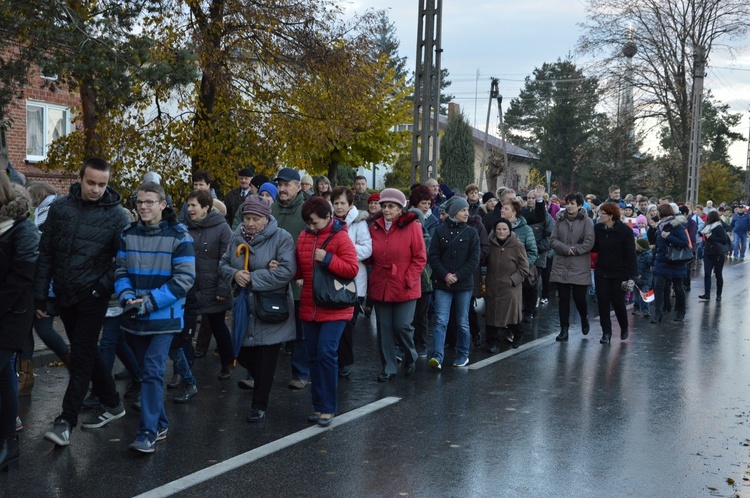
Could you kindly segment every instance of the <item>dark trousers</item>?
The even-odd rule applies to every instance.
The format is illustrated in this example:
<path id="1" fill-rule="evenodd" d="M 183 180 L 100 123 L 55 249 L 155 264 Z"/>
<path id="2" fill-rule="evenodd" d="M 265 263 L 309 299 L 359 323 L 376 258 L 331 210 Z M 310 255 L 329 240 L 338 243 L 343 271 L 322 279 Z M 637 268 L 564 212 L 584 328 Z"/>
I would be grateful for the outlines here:
<path id="1" fill-rule="evenodd" d="M 416 304 L 412 326 L 414 329 L 414 341 L 415 347 L 418 351 L 427 349 L 429 322 L 428 313 L 432 292 L 428 293 L 424 293 L 416 300 Z"/>
<path id="2" fill-rule="evenodd" d="M 561 327 L 570 327 L 570 298 L 572 293 L 573 300 L 582 322 L 587 319 L 588 312 L 586 299 L 588 289 L 588 285 L 580 285 L 556 283 L 559 295 L 559 315 Z"/>
<path id="3" fill-rule="evenodd" d="M 353 333 L 359 313 L 365 298 L 363 297 L 358 297 L 359 305 L 354 307 L 353 318 L 346 323 L 342 336 L 339 342 L 338 355 L 338 365 L 340 369 L 346 366 L 353 365 L 354 361 L 353 340 Z"/>
<path id="4" fill-rule="evenodd" d="M 13 438 L 16 434 L 16 428 L 15 423 L 18 410 L 18 401 L 15 383 L 15 378 L 16 374 L 13 367 L 13 362 L 11 361 L 14 356 L 14 351 L 4 349 L 0 349 L 0 440 Z"/>
<path id="5" fill-rule="evenodd" d="M 307 347 L 307 357 L 309 361 L 312 400 L 315 411 L 320 413 L 335 414 L 338 409 L 338 361 L 337 356 L 338 344 L 345 324 L 343 320 L 328 322 L 303 322 L 305 340 Z M 391 348 L 394 355 L 395 349 Z"/>
<path id="6" fill-rule="evenodd" d="M 268 405 L 270 394 L 274 379 L 279 353 L 279 344 L 266 345 L 241 348 L 238 357 L 238 363 L 248 370 L 254 380 L 254 386 L 252 402 L 252 408 L 266 411 Z"/>
<path id="7" fill-rule="evenodd" d="M 686 296 L 682 278 L 671 278 L 659 275 L 654 277 L 655 312 L 657 318 L 662 316 L 665 306 L 665 301 L 670 299 L 670 285 L 674 290 L 676 300 L 675 309 L 678 315 L 684 315 L 686 310 Z"/>
<path id="8" fill-rule="evenodd" d="M 63 399 L 63 409 L 60 417 L 76 427 L 82 402 L 87 393 L 90 382 L 92 385 L 92 394 L 98 397 L 105 406 L 114 407 L 121 402 L 111 373 L 103 362 L 98 346 L 98 338 L 104 322 L 109 296 L 95 298 L 90 296 L 70 307 L 61 307 L 60 313 L 70 344 L 69 383 Z"/>
<path id="9" fill-rule="evenodd" d="M 723 287 L 723 268 L 725 260 L 726 259 L 724 254 L 718 255 L 707 255 L 703 258 L 704 262 L 704 293 L 709 296 L 711 292 L 711 276 L 712 270 L 716 277 L 716 295 L 721 298 Z"/>
<path id="10" fill-rule="evenodd" d="M 212 334 L 211 325 L 206 315 L 202 315 L 201 324 L 199 329 L 197 332 L 195 350 L 204 353 L 205 353 L 209 350 Z M 186 315 L 186 317 L 186 327 L 188 324 Z M 197 316 L 195 316 L 196 322 L 197 326 Z"/>
<path id="11" fill-rule="evenodd" d="M 538 288 L 538 279 L 537 282 L 533 287 L 528 287 L 524 285 L 522 289 L 522 306 L 524 315 L 531 315 L 535 314 L 537 306 Z"/>
<path id="12" fill-rule="evenodd" d="M 622 288 L 622 280 L 605 278 L 595 275 L 595 283 L 598 307 L 603 336 L 611 336 L 612 330 L 610 315 L 610 305 L 614 308 L 615 314 L 621 331 L 628 331 L 628 323 L 626 306 L 625 301 L 625 292 Z"/>
<path id="13" fill-rule="evenodd" d="M 541 297 L 545 299 L 550 299 L 550 281 L 552 262 L 553 262 L 552 258 L 547 258 L 545 268 L 541 270 L 541 278 L 542 284 Z"/>
<path id="14" fill-rule="evenodd" d="M 513 334 L 514 340 L 514 344 L 521 344 L 523 333 L 523 323 L 517 324 L 510 324 L 505 328 L 489 326 L 485 326 L 486 342 L 488 346 L 499 346 L 501 341 L 500 334 L 506 330 Z"/>
<path id="15" fill-rule="evenodd" d="M 233 363 L 233 349 L 231 336 L 225 321 L 225 311 L 220 312 L 204 314 L 203 317 L 208 319 L 212 333 L 216 341 L 222 366 L 227 366 Z"/>

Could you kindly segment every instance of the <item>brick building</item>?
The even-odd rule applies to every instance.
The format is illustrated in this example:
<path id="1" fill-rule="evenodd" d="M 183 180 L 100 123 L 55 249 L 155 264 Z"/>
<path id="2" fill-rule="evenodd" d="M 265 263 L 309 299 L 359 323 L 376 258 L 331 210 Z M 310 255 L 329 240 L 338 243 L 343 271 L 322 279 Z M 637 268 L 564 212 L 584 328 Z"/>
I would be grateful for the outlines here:
<path id="1" fill-rule="evenodd" d="M 41 170 L 35 165 L 46 158 L 48 146 L 54 139 L 68 134 L 76 129 L 73 120 L 76 110 L 81 103 L 78 93 L 69 91 L 68 85 L 56 83 L 56 77 L 43 76 L 38 68 L 34 68 L 28 79 L 28 84 L 24 89 L 23 99 L 19 99 L 6 110 L 6 117 L 13 121 L 6 131 L 8 158 L 12 166 L 26 176 L 27 182 L 42 181 L 55 185 L 61 194 L 67 193 L 68 187 L 75 179 L 75 174 Z"/>

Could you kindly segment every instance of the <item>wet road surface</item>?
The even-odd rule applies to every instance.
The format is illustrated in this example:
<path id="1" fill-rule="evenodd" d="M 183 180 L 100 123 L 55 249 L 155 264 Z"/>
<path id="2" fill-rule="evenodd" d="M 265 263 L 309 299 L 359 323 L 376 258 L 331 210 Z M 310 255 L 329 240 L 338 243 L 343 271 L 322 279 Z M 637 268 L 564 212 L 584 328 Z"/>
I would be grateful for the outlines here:
<path id="1" fill-rule="evenodd" d="M 470 368 L 449 368 L 450 352 L 442 372 L 435 373 L 420 359 L 415 374 L 384 385 L 374 382 L 381 369 L 376 349 L 374 320 L 360 319 L 355 332 L 356 363 L 351 377 L 340 381 L 340 414 L 328 429 L 310 425 L 305 419 L 312 410 L 309 389 L 291 392 L 289 357 L 282 354 L 265 423 L 247 424 L 251 394 L 235 385 L 245 372 L 236 368 L 231 381 L 218 381 L 219 362 L 216 356 L 196 360 L 194 368 L 200 393 L 187 405 L 172 404 L 170 390 L 166 404 L 171 424 L 167 440 L 158 444 L 154 455 L 140 455 L 126 451 L 138 425 L 135 411 L 99 430 L 74 429 L 69 448 L 56 448 L 41 438 L 59 411 L 68 376 L 64 368 L 36 368 L 37 381 L 31 398 L 22 399 L 21 469 L 0 477 L 0 496 L 126 497 L 146 493 L 150 496 L 386 496 L 720 496 L 750 495 L 750 447 L 750 329 L 748 325 L 748 266 L 742 262 L 726 264 L 724 302 L 699 302 L 703 275 L 694 276 L 686 321 L 678 324 L 668 315 L 660 326 L 633 315 L 630 338 L 622 343 L 615 324 L 612 345 L 600 345 L 598 320 L 593 318 L 591 333 L 585 338 L 574 320 L 569 343 L 555 343 L 558 328 L 556 299 L 539 309 L 539 315 L 527 330 L 525 346 L 493 356 L 472 347 Z M 128 381 L 117 381 L 122 393 Z"/>

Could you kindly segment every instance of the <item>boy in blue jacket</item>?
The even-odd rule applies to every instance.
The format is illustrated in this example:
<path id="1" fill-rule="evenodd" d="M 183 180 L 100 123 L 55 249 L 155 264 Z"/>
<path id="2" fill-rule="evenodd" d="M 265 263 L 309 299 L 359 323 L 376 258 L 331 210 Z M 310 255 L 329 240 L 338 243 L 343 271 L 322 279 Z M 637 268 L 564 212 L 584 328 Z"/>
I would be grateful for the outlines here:
<path id="1" fill-rule="evenodd" d="M 176 215 L 167 205 L 165 193 L 161 186 L 153 182 L 145 182 L 137 191 L 136 206 L 140 220 L 122 232 L 116 260 L 115 290 L 120 303 L 127 309 L 138 310 L 132 315 L 122 317 L 121 329 L 130 334 L 142 374 L 141 405 L 138 431 L 129 449 L 144 453 L 154 453 L 156 440 L 165 439 L 169 423 L 165 413 L 163 401 L 163 378 L 170 346 L 174 335 L 182 331 L 185 297 L 195 280 L 195 258 L 193 242 L 185 226 L 178 223 Z"/>

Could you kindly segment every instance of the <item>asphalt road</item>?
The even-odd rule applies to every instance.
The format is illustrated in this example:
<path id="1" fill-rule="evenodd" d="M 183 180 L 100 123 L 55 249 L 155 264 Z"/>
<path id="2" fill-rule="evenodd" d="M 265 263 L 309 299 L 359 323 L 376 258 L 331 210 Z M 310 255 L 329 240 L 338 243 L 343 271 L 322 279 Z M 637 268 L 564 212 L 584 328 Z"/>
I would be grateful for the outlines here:
<path id="1" fill-rule="evenodd" d="M 305 420 L 311 409 L 309 388 L 296 392 L 285 387 L 290 379 L 289 357 L 282 354 L 265 423 L 247 424 L 251 395 L 235 385 L 245 372 L 236 370 L 231 381 L 218 381 L 218 357 L 195 360 L 200 394 L 185 406 L 166 401 L 171 424 L 168 437 L 152 456 L 127 452 L 138 422 L 135 411 L 99 430 L 74 430 L 69 448 L 56 448 L 41 438 L 58 412 L 68 378 L 64 367 L 36 368 L 37 380 L 32 397 L 22 399 L 22 459 L 19 471 L 0 475 L 0 496 L 127 497 L 144 493 L 148 496 L 433 496 L 749 496 L 750 360 L 748 316 L 748 264 L 730 262 L 725 268 L 724 301 L 699 302 L 703 275 L 695 276 L 685 323 L 672 322 L 669 315 L 660 326 L 630 314 L 633 325 L 629 340 L 620 342 L 616 324 L 612 345 L 600 346 L 598 320 L 592 320 L 592 332 L 584 338 L 574 322 L 569 343 L 554 342 L 558 330 L 556 299 L 541 308 L 521 348 L 494 355 L 472 348 L 470 368 L 445 368 L 437 374 L 421 359 L 414 376 L 382 385 L 374 381 L 381 368 L 376 350 L 374 320 L 360 319 L 356 331 L 356 363 L 351 377 L 340 382 L 340 414 L 328 429 L 311 425 Z M 126 381 L 117 381 L 123 391 Z"/>

